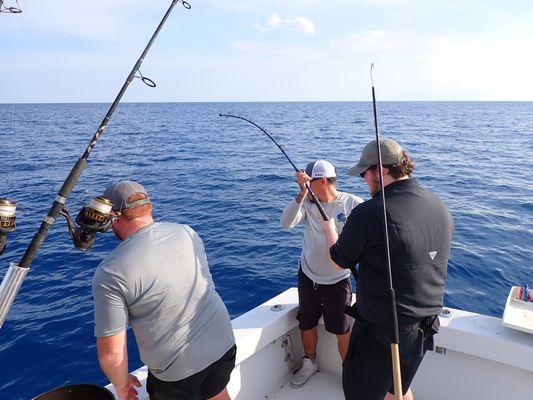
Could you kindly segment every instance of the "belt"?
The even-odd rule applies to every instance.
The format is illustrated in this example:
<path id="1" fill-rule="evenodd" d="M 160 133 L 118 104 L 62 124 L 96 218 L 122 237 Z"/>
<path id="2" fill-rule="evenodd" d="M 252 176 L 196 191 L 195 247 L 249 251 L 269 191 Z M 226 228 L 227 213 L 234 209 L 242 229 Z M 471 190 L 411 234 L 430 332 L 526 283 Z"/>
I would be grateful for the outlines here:
<path id="1" fill-rule="evenodd" d="M 415 323 L 401 326 L 399 326 L 399 333 L 407 333 L 411 332 L 416 331 L 420 329 L 424 332 L 428 331 L 428 327 L 433 330 L 432 334 L 438 333 L 439 324 L 438 315 L 434 315 L 432 316 L 426 317 Z M 365 324 L 375 329 L 391 329 L 391 327 L 384 326 L 372 323 L 362 318 L 354 304 L 346 308 L 346 314 L 354 318 L 357 322 Z"/>

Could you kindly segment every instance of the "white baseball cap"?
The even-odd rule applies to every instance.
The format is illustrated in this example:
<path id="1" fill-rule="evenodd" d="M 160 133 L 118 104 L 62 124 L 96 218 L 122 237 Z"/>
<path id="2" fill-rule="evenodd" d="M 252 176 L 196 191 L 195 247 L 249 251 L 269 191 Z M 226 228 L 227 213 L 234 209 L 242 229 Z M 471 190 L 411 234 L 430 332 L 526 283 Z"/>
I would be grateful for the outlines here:
<path id="1" fill-rule="evenodd" d="M 336 177 L 336 170 L 333 164 L 325 160 L 318 160 L 308 164 L 306 168 L 306 172 L 312 179 L 319 178 L 331 178 Z"/>

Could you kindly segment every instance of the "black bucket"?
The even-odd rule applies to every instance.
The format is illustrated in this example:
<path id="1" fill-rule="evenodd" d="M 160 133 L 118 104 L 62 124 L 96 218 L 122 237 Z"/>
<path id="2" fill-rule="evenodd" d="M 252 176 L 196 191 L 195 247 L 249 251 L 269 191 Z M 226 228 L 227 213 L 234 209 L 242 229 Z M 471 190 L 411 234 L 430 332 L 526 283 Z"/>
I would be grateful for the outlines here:
<path id="1" fill-rule="evenodd" d="M 107 389 L 98 385 L 88 384 L 75 384 L 57 388 L 42 394 L 34 398 L 33 400 L 115 400 L 114 395 Z"/>

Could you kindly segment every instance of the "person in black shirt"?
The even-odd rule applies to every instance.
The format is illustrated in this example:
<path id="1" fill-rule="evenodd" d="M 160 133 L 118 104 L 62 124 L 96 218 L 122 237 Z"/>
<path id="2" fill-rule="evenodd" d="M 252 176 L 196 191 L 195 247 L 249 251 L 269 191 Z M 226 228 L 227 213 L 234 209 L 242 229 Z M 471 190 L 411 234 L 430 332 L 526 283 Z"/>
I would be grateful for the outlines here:
<path id="1" fill-rule="evenodd" d="M 433 348 L 433 336 L 438 330 L 438 314 L 442 308 L 444 296 L 444 286 L 454 227 L 452 216 L 441 200 L 436 196 L 420 186 L 417 179 L 410 177 L 415 167 L 412 159 L 394 139 L 380 139 L 387 213 L 393 286 L 395 290 L 400 337 L 399 348 L 404 400 L 413 400 L 413 395 L 409 388 L 426 351 Z M 390 348 L 392 333 L 392 321 L 386 267 L 382 209 L 379 180 L 376 140 L 364 147 L 359 163 L 347 172 L 351 175 L 360 175 L 368 185 L 372 198 L 356 207 L 351 213 L 341 234 L 337 236 L 331 221 L 324 222 L 324 231 L 327 237 L 331 261 L 336 268 L 349 268 L 356 278 L 357 301 L 348 311 L 355 319 L 347 355 L 343 365 L 343 387 L 346 399 L 358 399 L 373 400 L 392 399 L 394 394 Z"/>

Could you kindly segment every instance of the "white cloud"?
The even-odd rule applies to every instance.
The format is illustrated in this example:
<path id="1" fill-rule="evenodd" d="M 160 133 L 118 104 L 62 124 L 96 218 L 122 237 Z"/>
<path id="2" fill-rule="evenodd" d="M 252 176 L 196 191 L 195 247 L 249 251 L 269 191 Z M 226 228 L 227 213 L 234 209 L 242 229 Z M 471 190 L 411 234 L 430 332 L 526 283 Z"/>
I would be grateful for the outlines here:
<path id="1" fill-rule="evenodd" d="M 276 30 L 281 28 L 285 28 L 295 30 L 304 33 L 308 35 L 312 35 L 316 33 L 314 22 L 304 17 L 300 16 L 293 18 L 281 18 L 277 13 L 273 13 L 267 20 L 264 24 L 256 22 L 252 25 L 257 29 L 263 31 L 269 31 Z"/>
<path id="2" fill-rule="evenodd" d="M 281 18 L 275 13 L 273 13 L 268 20 L 266 26 L 272 29 L 275 29 L 279 27 L 281 23 Z"/>
<path id="3" fill-rule="evenodd" d="M 472 12 L 453 26 L 447 26 L 455 12 L 456 0 L 423 8 L 426 12 L 432 7 L 442 7 L 448 17 L 441 19 L 437 14 L 421 19 L 410 13 L 399 14 L 384 6 L 378 17 L 369 21 L 366 13 L 357 14 L 347 10 L 365 3 L 409 5 L 422 0 L 331 0 L 338 7 L 330 11 L 351 17 L 337 27 L 327 15 L 314 11 L 326 3 L 310 0 L 291 0 L 289 8 L 280 6 L 281 1 L 227 0 L 231 3 L 258 7 L 249 15 L 237 12 L 230 15 L 215 13 L 212 20 L 198 6 L 212 0 L 195 0 L 192 13 L 178 24 L 168 23 L 154 50 L 142 71 L 159 84 L 155 90 L 147 90 L 142 84 L 132 85 L 127 97 L 134 100 L 153 99 L 158 101 L 221 100 L 368 100 L 369 69 L 371 61 L 376 63 L 375 77 L 379 100 L 532 100 L 533 79 L 528 79 L 533 69 L 533 29 L 524 22 L 530 14 L 524 12 L 518 17 L 500 13 L 499 8 Z M 157 6 L 146 8 L 141 0 L 115 0 L 108 4 L 103 0 L 88 3 L 57 0 L 53 8 L 46 2 L 28 3 L 21 15 L 1 19 L 0 34 L 10 38 L 0 68 L 5 79 L 0 94 L 0 101 L 107 101 L 115 95 L 116 85 L 121 82 L 154 26 L 144 26 L 147 20 L 158 22 L 166 0 L 155 0 Z M 258 14 L 266 17 L 254 27 L 270 33 L 294 30 L 302 35 L 316 32 L 313 20 L 295 15 L 307 15 L 320 25 L 322 40 L 280 40 L 262 35 L 254 40 L 242 40 L 242 31 Z M 200 19 L 204 23 L 205 35 L 190 34 L 186 39 L 166 44 L 164 35 L 171 36 L 173 25 L 183 28 L 182 22 L 196 25 Z M 222 34 L 217 22 L 222 17 L 233 18 Z M 471 26 L 472 16 L 476 16 L 483 21 Z M 354 27 L 367 27 L 346 35 Z M 17 35 L 21 37 L 19 47 L 15 42 Z M 187 71 L 187 80 L 183 75 L 180 71 Z M 27 45 L 32 39 L 37 45 Z M 303 4 L 300 10 L 294 4 Z"/>
<path id="4" fill-rule="evenodd" d="M 314 22 L 304 17 L 297 17 L 292 20 L 286 20 L 290 26 L 292 24 L 297 27 L 302 31 L 307 34 L 313 34 L 315 33 L 315 29 Z"/>

